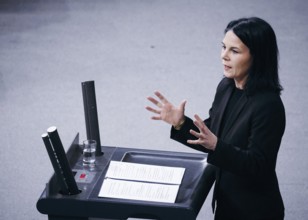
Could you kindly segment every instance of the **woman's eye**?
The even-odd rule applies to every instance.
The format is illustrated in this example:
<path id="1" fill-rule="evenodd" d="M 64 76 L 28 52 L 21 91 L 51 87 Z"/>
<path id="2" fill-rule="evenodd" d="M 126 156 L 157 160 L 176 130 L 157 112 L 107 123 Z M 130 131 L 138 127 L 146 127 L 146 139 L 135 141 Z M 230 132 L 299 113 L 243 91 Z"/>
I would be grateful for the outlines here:
<path id="1" fill-rule="evenodd" d="M 233 53 L 235 54 L 240 53 L 236 50 L 232 50 Z"/>

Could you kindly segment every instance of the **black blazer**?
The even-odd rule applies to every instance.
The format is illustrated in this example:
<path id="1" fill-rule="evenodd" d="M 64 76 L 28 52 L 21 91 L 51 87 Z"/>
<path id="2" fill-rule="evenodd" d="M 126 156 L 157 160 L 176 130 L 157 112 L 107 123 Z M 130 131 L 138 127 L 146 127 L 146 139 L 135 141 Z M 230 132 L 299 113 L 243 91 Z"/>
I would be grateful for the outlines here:
<path id="1" fill-rule="evenodd" d="M 285 112 L 284 107 L 279 95 L 273 92 L 267 91 L 259 92 L 251 96 L 243 95 L 237 103 L 229 119 L 226 123 L 223 129 L 220 128 L 225 109 L 229 99 L 235 87 L 234 81 L 226 78 L 224 78 L 217 87 L 215 98 L 209 113 L 209 118 L 204 121 L 209 128 L 218 138 L 218 142 L 215 151 L 209 151 L 202 146 L 186 144 L 188 139 L 196 139 L 189 132 L 190 129 L 198 130 L 191 119 L 187 117 L 183 126 L 179 132 L 173 128 L 171 130 L 171 138 L 180 142 L 194 149 L 208 153 L 207 162 L 217 167 L 216 176 L 216 180 L 213 199 L 217 202 L 217 209 L 215 215 L 215 219 L 259 220 L 272 219 L 283 219 L 284 213 L 284 207 L 280 192 L 275 170 L 278 151 L 285 128 Z"/>

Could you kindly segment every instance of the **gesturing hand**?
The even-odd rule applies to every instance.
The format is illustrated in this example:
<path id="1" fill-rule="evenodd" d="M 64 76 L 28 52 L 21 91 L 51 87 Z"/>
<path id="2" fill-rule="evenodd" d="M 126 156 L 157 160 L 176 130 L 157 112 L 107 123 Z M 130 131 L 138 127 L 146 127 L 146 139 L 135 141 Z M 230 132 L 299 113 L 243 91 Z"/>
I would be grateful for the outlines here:
<path id="1" fill-rule="evenodd" d="M 186 100 L 182 101 L 178 107 L 175 106 L 171 103 L 158 91 L 157 90 L 154 94 L 158 97 L 160 101 L 152 97 L 148 97 L 147 99 L 159 108 L 155 109 L 151 107 L 147 106 L 146 107 L 147 110 L 156 114 L 157 115 L 150 117 L 154 120 L 162 120 L 166 122 L 171 125 L 175 126 L 179 124 L 183 119 L 184 115 Z"/>
<path id="2" fill-rule="evenodd" d="M 196 114 L 194 124 L 198 127 L 199 131 L 200 132 L 193 131 L 195 130 L 190 130 L 190 133 L 196 137 L 197 138 L 199 138 L 196 140 L 188 140 L 187 143 L 192 144 L 201 145 L 206 148 L 214 151 L 216 148 L 217 141 L 217 137 L 211 132 L 200 117 Z"/>

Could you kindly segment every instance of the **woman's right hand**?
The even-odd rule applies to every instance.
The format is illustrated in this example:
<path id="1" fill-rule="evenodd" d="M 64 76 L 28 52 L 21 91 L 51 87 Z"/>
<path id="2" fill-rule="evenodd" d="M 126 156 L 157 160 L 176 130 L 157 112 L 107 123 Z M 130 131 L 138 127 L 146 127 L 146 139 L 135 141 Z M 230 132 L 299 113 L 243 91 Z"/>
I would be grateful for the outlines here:
<path id="1" fill-rule="evenodd" d="M 186 100 L 182 101 L 179 106 L 175 106 L 171 103 L 158 91 L 157 90 L 154 94 L 159 98 L 159 102 L 156 98 L 150 97 L 146 98 L 151 102 L 158 107 L 157 109 L 147 106 L 146 107 L 147 110 L 156 114 L 157 115 L 150 117 L 154 120 L 161 120 L 175 127 L 179 125 L 184 119 L 185 117 L 184 115 Z"/>

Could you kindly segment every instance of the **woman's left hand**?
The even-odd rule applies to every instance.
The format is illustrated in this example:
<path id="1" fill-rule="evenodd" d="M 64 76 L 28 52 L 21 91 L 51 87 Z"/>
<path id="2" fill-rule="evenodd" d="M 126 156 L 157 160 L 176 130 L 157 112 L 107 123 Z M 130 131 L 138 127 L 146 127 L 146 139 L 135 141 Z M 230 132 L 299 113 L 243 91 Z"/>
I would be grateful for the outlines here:
<path id="1" fill-rule="evenodd" d="M 188 140 L 187 143 L 192 144 L 200 145 L 210 150 L 213 150 L 213 152 L 216 148 L 217 141 L 217 137 L 211 132 L 200 117 L 196 114 L 194 124 L 198 127 L 199 131 L 200 132 L 193 131 L 195 130 L 190 130 L 190 133 L 199 139 L 193 140 Z"/>

